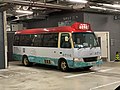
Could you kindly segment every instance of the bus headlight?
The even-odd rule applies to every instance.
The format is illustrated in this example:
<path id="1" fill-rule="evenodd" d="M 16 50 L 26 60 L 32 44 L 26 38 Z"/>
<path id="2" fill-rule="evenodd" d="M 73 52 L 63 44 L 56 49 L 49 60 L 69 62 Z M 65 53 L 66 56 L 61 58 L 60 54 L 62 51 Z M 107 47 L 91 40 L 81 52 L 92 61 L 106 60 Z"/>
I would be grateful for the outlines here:
<path id="1" fill-rule="evenodd" d="M 76 62 L 84 62 L 83 58 L 74 58 L 72 59 Z"/>
<path id="2" fill-rule="evenodd" d="M 101 56 L 99 56 L 98 55 L 97 60 L 101 60 Z"/>

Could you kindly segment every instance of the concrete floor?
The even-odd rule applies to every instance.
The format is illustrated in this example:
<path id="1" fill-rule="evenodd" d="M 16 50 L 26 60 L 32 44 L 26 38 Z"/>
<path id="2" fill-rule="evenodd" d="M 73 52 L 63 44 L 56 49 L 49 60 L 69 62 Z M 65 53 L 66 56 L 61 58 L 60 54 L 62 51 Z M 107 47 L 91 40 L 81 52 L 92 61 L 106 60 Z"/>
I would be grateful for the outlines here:
<path id="1" fill-rule="evenodd" d="M 13 61 L 15 62 L 10 62 L 8 69 L 2 70 L 0 70 L 0 90 L 113 90 L 118 86 L 120 85 L 120 62 L 115 62 L 105 63 L 100 67 L 99 68 L 97 67 L 92 68 L 90 71 L 85 71 L 81 69 L 71 70 L 71 71 L 66 73 L 64 72 L 59 71 L 56 67 L 52 67 L 40 65 L 36 65 L 32 67 L 23 67 L 19 61 Z"/>

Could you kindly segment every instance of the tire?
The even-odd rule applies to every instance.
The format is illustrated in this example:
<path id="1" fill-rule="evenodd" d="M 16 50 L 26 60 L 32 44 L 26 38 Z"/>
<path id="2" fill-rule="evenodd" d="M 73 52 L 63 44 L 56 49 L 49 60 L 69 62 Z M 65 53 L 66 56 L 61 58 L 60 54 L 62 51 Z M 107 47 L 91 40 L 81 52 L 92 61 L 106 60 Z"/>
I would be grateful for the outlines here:
<path id="1" fill-rule="evenodd" d="M 27 56 L 23 56 L 22 63 L 24 66 L 32 66 L 33 64 L 31 61 L 30 63 Z"/>
<path id="2" fill-rule="evenodd" d="M 66 61 L 67 60 L 60 60 L 59 65 L 59 69 L 64 72 L 67 72 L 69 69 L 68 65 Z"/>

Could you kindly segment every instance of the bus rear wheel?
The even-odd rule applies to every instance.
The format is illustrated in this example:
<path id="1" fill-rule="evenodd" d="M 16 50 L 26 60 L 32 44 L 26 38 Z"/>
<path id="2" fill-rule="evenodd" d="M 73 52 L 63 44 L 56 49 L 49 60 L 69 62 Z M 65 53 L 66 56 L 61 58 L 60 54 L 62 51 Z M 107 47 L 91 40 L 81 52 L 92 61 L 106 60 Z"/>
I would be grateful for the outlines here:
<path id="1" fill-rule="evenodd" d="M 61 60 L 59 63 L 59 69 L 64 72 L 67 72 L 69 69 L 68 65 L 66 61 L 67 60 Z"/>
<path id="2" fill-rule="evenodd" d="M 30 63 L 27 56 L 23 56 L 22 62 L 24 66 L 32 66 L 33 64 L 31 61 Z"/>

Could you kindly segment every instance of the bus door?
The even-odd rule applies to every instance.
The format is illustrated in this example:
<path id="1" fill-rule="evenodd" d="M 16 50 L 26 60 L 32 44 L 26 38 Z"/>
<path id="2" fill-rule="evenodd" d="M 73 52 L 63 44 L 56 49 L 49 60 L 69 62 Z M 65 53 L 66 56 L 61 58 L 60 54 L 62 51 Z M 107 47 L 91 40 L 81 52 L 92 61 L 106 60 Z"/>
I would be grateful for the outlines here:
<path id="1" fill-rule="evenodd" d="M 61 33 L 60 36 L 60 48 L 59 53 L 60 57 L 65 58 L 67 60 L 73 60 L 71 59 L 72 57 L 72 42 L 71 44 L 72 41 L 70 37 L 71 37 L 71 34 L 69 33 Z"/>

